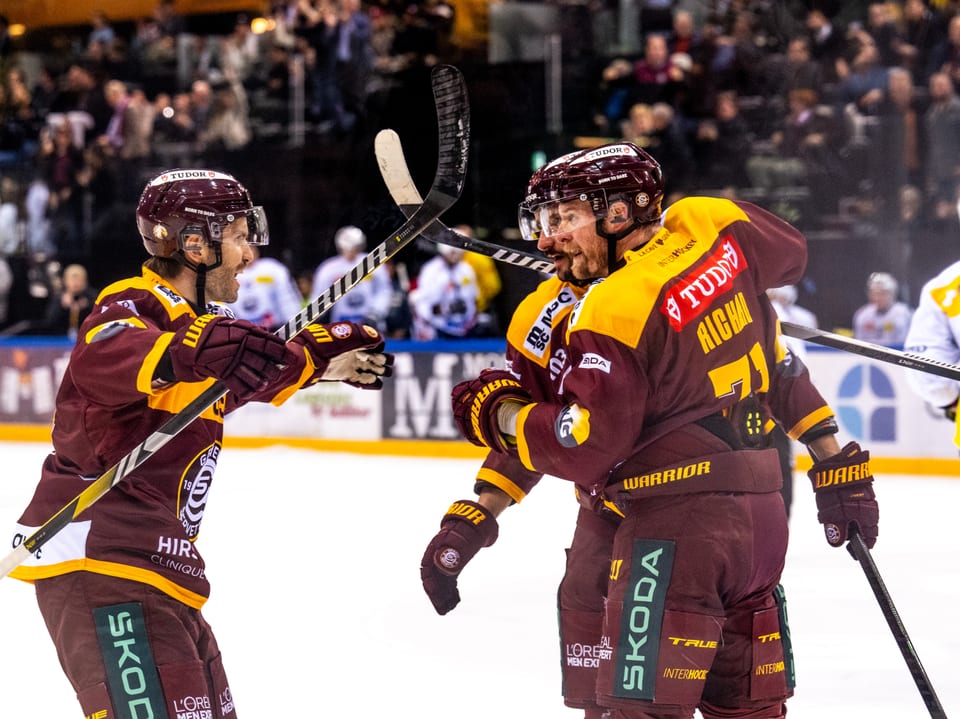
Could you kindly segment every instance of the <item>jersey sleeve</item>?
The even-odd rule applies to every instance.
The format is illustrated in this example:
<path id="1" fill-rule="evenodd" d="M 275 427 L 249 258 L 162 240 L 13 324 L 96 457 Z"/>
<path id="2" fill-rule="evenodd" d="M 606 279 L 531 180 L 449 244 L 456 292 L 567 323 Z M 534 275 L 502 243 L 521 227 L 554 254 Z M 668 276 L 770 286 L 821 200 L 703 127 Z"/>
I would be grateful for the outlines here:
<path id="1" fill-rule="evenodd" d="M 930 359 L 951 364 L 960 364 L 960 347 L 957 339 L 960 332 L 960 262 L 926 284 L 922 290 L 917 308 L 912 317 L 904 345 L 906 351 L 924 356 Z M 945 407 L 953 403 L 960 393 L 960 383 L 952 379 L 918 371 L 907 371 L 906 378 L 913 391 L 924 400 L 937 407 Z"/>
<path id="2" fill-rule="evenodd" d="M 811 428 L 824 421 L 834 417 L 834 412 L 813 383 L 808 369 L 801 358 L 792 352 L 782 336 L 778 334 L 776 338 L 775 356 L 776 360 L 771 377 L 771 387 L 765 398 L 773 416 L 791 439 L 798 439 Z"/>
<path id="3" fill-rule="evenodd" d="M 103 307 L 101 312 L 91 314 L 81 327 L 68 369 L 78 392 L 89 400 L 105 406 L 126 406 L 137 399 L 154 393 L 153 378 L 158 362 L 173 338 L 173 333 L 160 329 L 146 314 L 139 314 L 126 303 L 116 302 Z"/>

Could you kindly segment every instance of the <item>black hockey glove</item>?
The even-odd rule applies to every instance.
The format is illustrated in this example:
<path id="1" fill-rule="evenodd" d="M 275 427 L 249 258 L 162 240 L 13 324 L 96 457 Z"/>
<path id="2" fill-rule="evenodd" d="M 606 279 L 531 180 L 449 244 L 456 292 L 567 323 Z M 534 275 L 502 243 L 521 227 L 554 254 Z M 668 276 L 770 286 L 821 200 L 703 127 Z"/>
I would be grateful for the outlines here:
<path id="1" fill-rule="evenodd" d="M 441 530 L 430 542 L 421 560 L 421 577 L 424 589 L 438 614 L 445 615 L 461 601 L 457 585 L 457 577 L 464 567 L 481 548 L 490 546 L 496 541 L 498 534 L 498 524 L 493 514 L 483 506 L 471 500 L 459 500 L 450 506 L 441 523 Z"/>

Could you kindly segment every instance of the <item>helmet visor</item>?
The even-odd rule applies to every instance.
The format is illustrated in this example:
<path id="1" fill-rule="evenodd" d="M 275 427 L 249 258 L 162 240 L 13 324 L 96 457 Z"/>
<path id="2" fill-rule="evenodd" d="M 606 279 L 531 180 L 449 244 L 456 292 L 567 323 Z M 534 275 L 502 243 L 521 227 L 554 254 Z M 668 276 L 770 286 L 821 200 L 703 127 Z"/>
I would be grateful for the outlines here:
<path id="1" fill-rule="evenodd" d="M 588 200 L 577 197 L 566 200 L 546 202 L 532 207 L 521 205 L 518 216 L 518 223 L 523 239 L 533 241 L 573 232 L 583 227 L 595 225 L 596 217 Z"/>
<path id="2" fill-rule="evenodd" d="M 269 232 L 265 210 L 262 206 L 255 206 L 248 209 L 229 212 L 206 219 L 205 223 L 193 223 L 185 225 L 180 232 L 180 247 L 187 251 L 199 251 L 204 240 L 211 242 L 221 243 L 225 240 L 247 245 L 267 245 L 269 241 Z"/>

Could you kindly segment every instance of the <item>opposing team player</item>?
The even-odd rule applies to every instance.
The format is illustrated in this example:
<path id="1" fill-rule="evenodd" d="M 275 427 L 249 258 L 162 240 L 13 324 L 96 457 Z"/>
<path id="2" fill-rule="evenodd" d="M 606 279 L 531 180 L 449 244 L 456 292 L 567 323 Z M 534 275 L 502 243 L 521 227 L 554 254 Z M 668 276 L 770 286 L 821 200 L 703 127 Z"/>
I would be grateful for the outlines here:
<path id="1" fill-rule="evenodd" d="M 312 326 L 286 343 L 251 322 L 234 319 L 222 304 L 237 300 L 239 274 L 252 260 L 251 246 L 268 243 L 267 217 L 236 178 L 216 171 L 187 169 L 167 171 L 146 184 L 136 211 L 139 233 L 150 256 L 139 275 L 116 282 L 103 290 L 81 330 L 57 396 L 52 452 L 45 460 L 35 494 L 19 521 L 13 543 L 15 547 L 129 451 L 219 379 L 230 391 L 10 574 L 35 584 L 37 601 L 65 671 L 86 717 L 174 717 L 191 708 L 191 715 L 233 719 L 236 714 L 217 642 L 200 611 L 210 591 L 204 562 L 196 543 L 222 443 L 224 415 L 250 401 L 281 403 L 300 388 L 322 380 L 338 380 L 377 390 L 391 367 L 378 331 L 355 323 Z"/>
<path id="2" fill-rule="evenodd" d="M 960 262 L 954 262 L 924 284 L 921 291 L 917 309 L 911 318 L 904 345 L 906 351 L 925 356 L 931 359 L 954 365 L 960 361 Z M 956 422 L 960 384 L 957 380 L 923 372 L 908 372 L 906 376 L 909 385 L 923 400 L 942 411 L 947 419 Z M 954 443 L 960 447 L 960 427 L 954 436 Z"/>
<path id="3" fill-rule="evenodd" d="M 705 719 L 782 717 L 793 685 L 779 582 L 787 546 L 787 521 L 780 492 L 781 476 L 776 450 L 767 447 L 766 435 L 773 418 L 809 448 L 820 521 L 831 545 L 841 547 L 855 530 L 872 546 L 876 539 L 878 514 L 866 452 L 853 442 L 840 449 L 835 419 L 802 364 L 785 351 L 765 289 L 798 281 L 807 259 L 804 239 L 796 229 L 752 204 L 709 198 L 688 198 L 659 213 L 664 181 L 657 161 L 633 145 L 621 143 L 565 155 L 533 174 L 520 214 L 521 232 L 554 260 L 557 272 L 520 305 L 508 330 L 507 371 L 489 370 L 453 389 L 454 414 L 465 438 L 492 449 L 477 478 L 478 499 L 454 502 L 425 553 L 420 570 L 425 589 L 441 615 L 458 604 L 457 575 L 478 550 L 496 541 L 498 513 L 525 496 L 544 473 L 574 481 L 581 506 L 559 596 L 565 704 L 584 709 L 586 718 L 661 719 L 692 716 L 697 707 Z M 581 648 L 575 662 L 565 655 L 574 647 Z"/>

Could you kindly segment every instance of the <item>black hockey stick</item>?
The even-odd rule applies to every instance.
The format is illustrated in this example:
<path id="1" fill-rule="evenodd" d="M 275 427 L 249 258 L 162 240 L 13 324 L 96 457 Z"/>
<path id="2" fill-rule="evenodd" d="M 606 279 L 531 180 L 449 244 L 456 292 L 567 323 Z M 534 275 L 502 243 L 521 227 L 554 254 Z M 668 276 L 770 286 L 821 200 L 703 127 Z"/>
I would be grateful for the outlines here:
<path id="1" fill-rule="evenodd" d="M 848 337 L 783 321 L 781 327 L 784 334 L 790 337 L 807 341 L 911 369 L 960 381 L 960 366 L 951 364 Z"/>
<path id="2" fill-rule="evenodd" d="M 849 541 L 850 550 L 861 566 L 872 589 L 899 648 L 932 719 L 946 719 L 946 714 L 926 673 L 881 577 L 867 545 L 859 533 L 853 532 Z"/>
<path id="3" fill-rule="evenodd" d="M 277 335 L 286 341 L 322 315 L 349 290 L 386 262 L 421 233 L 459 198 L 465 181 L 469 144 L 470 127 L 469 108 L 465 85 L 460 71 L 450 65 L 439 65 L 432 70 L 432 84 L 438 122 L 439 147 L 437 172 L 433 184 L 421 209 L 416 212 L 384 242 L 373 250 L 348 272 L 277 331 Z M 4 577 L 144 462 L 225 395 L 228 389 L 221 382 L 216 382 L 151 434 L 22 542 L 0 561 L 0 578 Z"/>
<path id="4" fill-rule="evenodd" d="M 409 171 L 398 134 L 392 128 L 379 131 L 375 139 L 375 151 L 381 175 L 390 194 L 405 216 L 409 217 L 417 211 L 423 201 Z M 553 272 L 553 262 L 542 255 L 507 248 L 463 235 L 449 228 L 441 220 L 435 220 L 421 235 L 433 243 L 457 247 L 490 257 L 497 260 L 536 271 Z"/>

